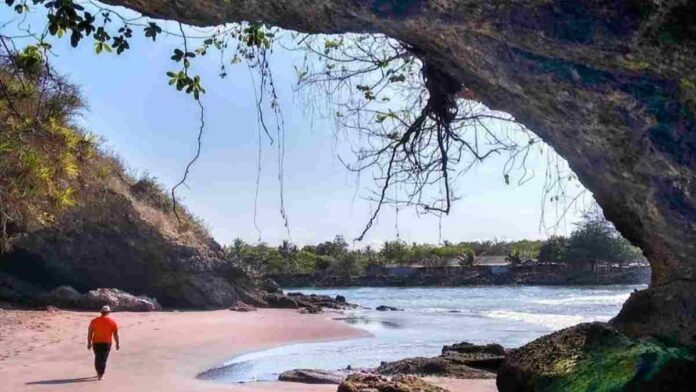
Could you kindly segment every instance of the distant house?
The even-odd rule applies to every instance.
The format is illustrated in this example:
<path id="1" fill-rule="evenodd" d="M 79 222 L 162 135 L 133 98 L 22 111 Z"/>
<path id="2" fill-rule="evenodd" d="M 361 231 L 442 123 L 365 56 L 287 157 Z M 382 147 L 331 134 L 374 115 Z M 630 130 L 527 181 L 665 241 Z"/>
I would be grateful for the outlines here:
<path id="1" fill-rule="evenodd" d="M 493 274 L 501 274 L 508 273 L 512 264 L 507 256 L 484 255 L 475 257 L 473 264 L 476 267 L 482 267 L 487 269 Z"/>

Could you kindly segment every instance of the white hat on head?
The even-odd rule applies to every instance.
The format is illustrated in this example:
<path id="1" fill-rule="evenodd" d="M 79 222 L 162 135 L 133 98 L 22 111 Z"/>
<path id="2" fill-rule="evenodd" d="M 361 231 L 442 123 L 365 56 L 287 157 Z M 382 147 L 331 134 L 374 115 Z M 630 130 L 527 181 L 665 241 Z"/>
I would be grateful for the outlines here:
<path id="1" fill-rule="evenodd" d="M 107 305 L 105 305 L 101 308 L 101 312 L 104 313 L 109 313 L 111 312 L 111 308 Z"/>

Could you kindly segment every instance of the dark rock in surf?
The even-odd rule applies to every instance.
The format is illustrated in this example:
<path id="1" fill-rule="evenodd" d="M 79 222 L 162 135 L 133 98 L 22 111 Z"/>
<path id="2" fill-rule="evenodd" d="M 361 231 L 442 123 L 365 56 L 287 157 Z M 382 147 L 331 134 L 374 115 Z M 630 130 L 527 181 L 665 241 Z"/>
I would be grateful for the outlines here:
<path id="1" fill-rule="evenodd" d="M 477 345 L 467 342 L 464 342 L 442 347 L 442 354 L 452 353 L 467 354 L 489 354 L 499 356 L 505 356 L 507 352 L 505 348 L 499 344 L 495 344 Z"/>
<path id="2" fill-rule="evenodd" d="M 394 307 L 383 305 L 381 305 L 377 307 L 376 306 L 375 310 L 380 311 L 403 311 L 403 309 L 401 309 Z"/>

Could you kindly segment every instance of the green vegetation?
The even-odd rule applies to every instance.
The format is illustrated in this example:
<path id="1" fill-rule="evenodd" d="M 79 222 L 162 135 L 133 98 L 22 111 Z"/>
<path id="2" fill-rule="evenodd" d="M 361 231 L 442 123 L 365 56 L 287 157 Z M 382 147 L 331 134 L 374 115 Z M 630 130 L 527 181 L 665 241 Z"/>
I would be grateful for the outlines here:
<path id="1" fill-rule="evenodd" d="M 601 262 L 616 264 L 620 267 L 625 263 L 637 260 L 642 258 L 640 251 L 623 238 L 604 217 L 601 213 L 591 213 L 585 215 L 583 220 L 567 241 L 563 261 L 574 266 L 580 266 L 587 262 L 594 271 Z"/>
<path id="2" fill-rule="evenodd" d="M 83 206 L 101 192 L 122 185 L 124 190 L 145 206 L 154 208 L 165 215 L 173 214 L 173 200 L 153 178 L 128 175 L 118 159 L 99 149 L 98 139 L 78 127 L 74 120 L 84 105 L 77 88 L 55 74 L 45 61 L 45 53 L 51 47 L 43 46 L 30 46 L 20 52 L 0 51 L 0 251 L 7 251 L 18 238 L 25 233 L 59 224 L 61 216 L 75 207 Z M 205 228 L 196 218 L 184 211 L 177 209 L 183 218 L 179 230 L 184 233 L 190 230 L 207 235 Z"/>
<path id="3" fill-rule="evenodd" d="M 350 250 L 343 236 L 337 235 L 334 240 L 300 248 L 287 241 L 275 248 L 264 243 L 250 245 L 239 239 L 224 248 L 227 258 L 238 263 L 248 272 L 254 275 L 281 274 L 316 274 L 343 278 L 365 275 L 373 267 L 420 265 L 431 268 L 450 266 L 466 268 L 473 265 L 477 256 L 506 256 L 512 263 L 536 260 L 544 264 L 562 264 L 578 268 L 597 268 L 600 263 L 619 266 L 632 261 L 644 260 L 637 249 L 620 236 L 610 223 L 599 214 L 587 214 L 569 238 L 552 235 L 548 240 L 488 241 L 475 241 L 455 243 L 445 241 L 440 245 L 419 244 L 400 241 L 385 241 L 377 251 L 369 246 L 362 249 Z"/>
<path id="4" fill-rule="evenodd" d="M 632 339 L 622 335 L 605 334 L 594 338 L 589 338 L 587 343 L 577 355 L 561 357 L 557 360 L 552 373 L 544 375 L 539 381 L 540 391 L 614 391 L 637 390 L 661 390 L 660 385 L 669 385 L 671 371 L 677 374 L 680 367 L 691 366 L 695 358 L 694 353 L 686 348 L 668 346 L 655 342 Z"/>
<path id="5" fill-rule="evenodd" d="M 71 120 L 82 105 L 82 101 L 76 89 L 50 73 L 43 66 L 43 56 L 38 47 L 30 47 L 20 53 L 6 54 L 0 60 L 0 117 L 2 128 L 0 132 L 0 248 L 5 250 L 19 233 L 53 223 L 57 214 L 76 204 L 75 191 L 80 174 L 86 162 L 94 158 L 96 148 L 93 137 L 77 128 Z"/>

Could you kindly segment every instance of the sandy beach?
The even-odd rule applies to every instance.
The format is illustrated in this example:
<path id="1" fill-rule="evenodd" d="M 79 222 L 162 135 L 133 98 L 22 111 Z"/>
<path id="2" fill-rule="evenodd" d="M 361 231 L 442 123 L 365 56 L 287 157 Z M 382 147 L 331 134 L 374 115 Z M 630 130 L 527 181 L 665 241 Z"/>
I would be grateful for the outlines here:
<path id="1" fill-rule="evenodd" d="M 269 309 L 246 313 L 226 311 L 130 313 L 116 313 L 112 316 L 119 322 L 121 338 L 121 351 L 112 350 L 105 380 L 98 381 L 94 378 L 93 357 L 86 347 L 86 327 L 95 314 L 63 311 L 0 311 L 0 378 L 3 391 L 168 391 L 203 391 L 260 392 L 283 391 L 294 392 L 335 391 L 337 386 L 288 383 L 265 383 L 229 385 L 195 379 L 196 374 L 222 363 L 237 354 L 295 342 L 347 339 L 367 336 L 365 332 L 333 320 L 327 315 L 304 315 L 291 310 Z M 496 390 L 494 380 L 455 380 L 434 378 L 430 380 L 455 392 L 487 392 Z"/>

